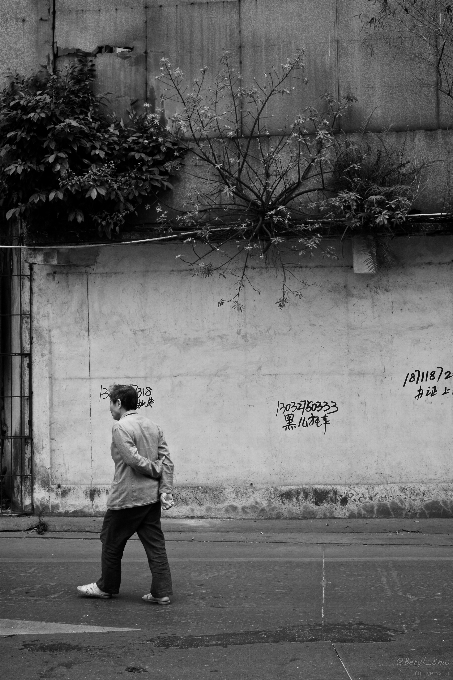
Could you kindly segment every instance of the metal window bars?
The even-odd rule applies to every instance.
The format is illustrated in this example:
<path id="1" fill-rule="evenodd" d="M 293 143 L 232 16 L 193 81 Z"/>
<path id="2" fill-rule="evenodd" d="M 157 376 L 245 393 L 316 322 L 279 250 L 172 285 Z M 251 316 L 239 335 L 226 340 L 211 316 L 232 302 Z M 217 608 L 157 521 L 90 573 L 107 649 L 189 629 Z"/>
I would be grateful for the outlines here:
<path id="1" fill-rule="evenodd" d="M 0 256 L 0 515 L 28 513 L 33 513 L 32 492 L 31 371 L 31 274 L 30 265 L 24 261 L 21 249 L 2 249 Z"/>

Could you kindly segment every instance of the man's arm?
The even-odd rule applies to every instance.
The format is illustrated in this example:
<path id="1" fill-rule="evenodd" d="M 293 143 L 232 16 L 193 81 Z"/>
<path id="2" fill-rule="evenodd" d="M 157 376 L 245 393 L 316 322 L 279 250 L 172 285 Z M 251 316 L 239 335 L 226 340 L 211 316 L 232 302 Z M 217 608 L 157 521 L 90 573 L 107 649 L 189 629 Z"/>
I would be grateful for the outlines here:
<path id="1" fill-rule="evenodd" d="M 113 441 L 117 450 L 124 462 L 137 472 L 145 476 L 151 477 L 156 479 L 161 477 L 162 469 L 162 460 L 152 461 L 140 455 L 131 436 L 119 423 L 114 423 L 112 433 Z"/>
<path id="2" fill-rule="evenodd" d="M 172 494 L 173 488 L 173 477 L 174 465 L 170 457 L 170 453 L 162 431 L 159 426 L 158 459 L 162 466 L 161 471 L 161 475 L 159 483 L 159 494 Z"/>

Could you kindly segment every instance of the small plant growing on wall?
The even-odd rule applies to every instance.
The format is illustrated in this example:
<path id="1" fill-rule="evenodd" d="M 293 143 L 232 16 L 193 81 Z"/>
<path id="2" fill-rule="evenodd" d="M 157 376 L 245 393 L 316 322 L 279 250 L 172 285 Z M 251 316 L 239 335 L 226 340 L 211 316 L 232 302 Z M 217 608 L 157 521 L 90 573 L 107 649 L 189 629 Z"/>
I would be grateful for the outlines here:
<path id="1" fill-rule="evenodd" d="M 164 101 L 176 103 L 177 112 L 166 126 L 145 106 L 144 113 L 130 113 L 127 122 L 108 115 L 91 89 L 95 75 L 94 63 L 87 58 L 54 75 L 42 73 L 31 78 L 16 76 L 0 94 L 0 207 L 6 224 L 19 220 L 28 242 L 71 241 L 120 237 L 122 229 L 141 206 L 157 203 L 157 221 L 151 225 L 161 239 L 184 240 L 191 245 L 193 256 L 183 258 L 194 274 L 204 277 L 232 273 L 236 287 L 229 299 L 220 299 L 219 306 L 228 303 L 241 312 L 246 285 L 254 287 L 250 274 L 254 266 L 270 265 L 281 272 L 281 292 L 275 304 L 283 309 L 292 297 L 302 298 L 304 285 L 297 274 L 301 258 L 317 250 L 327 257 L 335 257 L 333 250 L 325 245 L 324 235 L 359 235 L 367 237 L 373 266 L 390 258 L 382 234 L 392 234 L 396 225 L 404 224 L 415 194 L 417 174 L 401 153 L 366 143 L 352 144 L 341 133 L 341 120 L 354 99 L 338 101 L 326 93 L 317 107 L 309 106 L 276 130 L 271 112 L 306 85 L 303 51 L 246 85 L 227 53 L 222 57 L 219 70 L 212 75 L 203 67 L 193 83 L 187 82 L 182 71 L 163 59 L 160 78 Z M 179 170 L 184 155 L 191 154 L 185 172 L 193 177 L 184 205 L 168 210 L 159 199 Z M 8 239 L 9 229 L 4 225 L 3 240 Z"/>
<path id="2" fill-rule="evenodd" d="M 236 278 L 236 293 L 228 300 L 220 300 L 219 305 L 229 302 L 237 309 L 242 310 L 241 296 L 247 283 L 254 288 L 248 273 L 258 259 L 281 270 L 281 295 L 276 304 L 284 308 L 292 296 L 301 297 L 303 284 L 297 277 L 297 259 L 318 249 L 326 256 L 335 256 L 322 238 L 328 233 L 343 237 L 360 236 L 364 238 L 371 272 L 392 260 L 386 238 L 404 223 L 418 191 L 420 167 L 406 159 L 405 150 L 387 146 L 377 134 L 371 142 L 365 130 L 357 143 L 351 141 L 341 132 L 341 120 L 354 100 L 351 96 L 340 102 L 326 94 L 318 108 L 307 107 L 283 129 L 275 130 L 271 111 L 276 101 L 285 100 L 306 84 L 303 51 L 268 73 L 246 86 L 227 53 L 222 57 L 220 70 L 210 77 L 205 67 L 191 84 L 187 82 L 182 71 L 163 59 L 160 80 L 164 87 L 164 98 L 176 105 L 177 112 L 171 119 L 173 133 L 193 156 L 192 171 L 197 180 L 180 215 L 171 219 L 182 227 L 192 230 L 193 258 L 183 258 L 195 274 L 205 277 L 230 271 Z M 163 227 L 168 226 L 168 214 L 161 208 L 159 219 Z M 235 250 L 224 248 L 227 244 L 235 246 Z"/>
<path id="3" fill-rule="evenodd" d="M 420 188 L 420 178 L 423 164 L 407 158 L 404 145 L 399 148 L 387 145 L 381 136 L 364 132 L 357 141 L 341 135 L 336 139 L 330 189 L 335 195 L 320 204 L 328 217 L 343 225 L 342 239 L 348 236 L 361 236 L 366 250 L 368 269 L 372 272 L 392 263 L 394 259 L 388 243 L 390 238 L 403 228 Z"/>
<path id="4" fill-rule="evenodd" d="M 88 60 L 82 60 L 62 72 L 52 75 L 41 73 L 29 78 L 15 76 L 0 94 L 0 205 L 7 223 L 18 219 L 24 226 L 28 239 L 86 240 L 96 234 L 109 237 L 119 233 L 127 217 L 160 192 L 171 187 L 170 178 L 178 169 L 184 150 L 175 137 L 168 134 L 155 115 L 146 112 L 142 114 L 131 113 L 127 121 L 109 117 L 103 111 L 100 98 L 93 94 L 92 85 L 95 75 L 94 64 Z M 3 238 L 9 230 L 4 227 Z"/>
<path id="5" fill-rule="evenodd" d="M 199 77 L 189 84 L 180 69 L 172 66 L 168 60 L 162 59 L 160 80 L 164 89 L 164 100 L 175 102 L 177 110 L 171 121 L 174 138 L 180 140 L 195 160 L 192 167 L 197 180 L 176 222 L 179 226 L 195 230 L 193 238 L 193 258 L 187 261 L 195 273 L 205 277 L 231 270 L 237 278 L 236 294 L 228 301 L 241 310 L 240 298 L 245 285 L 251 282 L 247 273 L 254 260 L 270 261 L 282 270 L 282 292 L 277 304 L 284 308 L 291 294 L 301 296 L 294 268 L 288 264 L 288 258 L 294 261 L 294 254 L 301 256 L 321 247 L 328 256 L 331 252 L 323 247 L 316 202 L 326 189 L 332 169 L 332 154 L 335 134 L 339 129 L 341 118 L 350 103 L 350 99 L 340 102 L 326 94 L 319 108 L 307 107 L 283 129 L 275 131 L 270 110 L 276 102 L 291 97 L 296 89 L 306 84 L 303 52 L 278 67 L 271 69 L 260 82 L 256 79 L 246 85 L 227 53 L 222 57 L 219 71 L 211 76 L 206 68 L 201 69 Z M 161 208 L 160 220 L 163 226 L 168 226 L 168 214 Z M 226 244 L 233 244 L 237 251 L 222 250 Z M 241 262 L 238 274 L 233 272 L 237 262 Z"/>

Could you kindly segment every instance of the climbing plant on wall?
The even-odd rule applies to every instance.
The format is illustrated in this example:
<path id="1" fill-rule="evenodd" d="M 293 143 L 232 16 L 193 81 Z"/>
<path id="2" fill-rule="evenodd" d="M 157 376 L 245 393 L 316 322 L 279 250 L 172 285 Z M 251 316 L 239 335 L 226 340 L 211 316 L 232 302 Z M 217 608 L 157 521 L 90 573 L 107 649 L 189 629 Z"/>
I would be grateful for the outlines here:
<path id="1" fill-rule="evenodd" d="M 397 233 L 404 233 L 409 212 L 420 190 L 421 177 L 426 164 L 407 155 L 404 143 L 398 148 L 386 142 L 385 136 L 366 132 L 366 127 L 361 134 L 352 138 L 346 135 L 339 135 L 335 142 L 335 151 L 333 160 L 330 187 L 333 194 L 320 202 L 320 209 L 335 222 L 342 225 L 342 238 L 349 236 L 361 236 L 366 252 L 366 258 L 370 272 L 374 272 L 394 262 L 394 257 L 389 246 L 389 239 Z"/>
<path id="2" fill-rule="evenodd" d="M 171 186 L 170 179 L 178 169 L 184 150 L 174 135 L 170 136 L 156 116 L 146 111 L 141 114 L 131 113 L 127 122 L 107 115 L 100 98 L 93 94 L 92 84 L 95 76 L 93 61 L 82 59 L 64 71 L 49 75 L 46 71 L 25 79 L 17 74 L 0 94 L 0 207 L 3 212 L 3 239 L 8 234 L 7 225 L 17 218 L 23 223 L 27 239 L 86 240 L 96 234 L 111 237 L 119 233 L 127 218 L 140 206 Z"/>
<path id="3" fill-rule="evenodd" d="M 392 234 L 394 227 L 404 222 L 416 194 L 418 170 L 404 158 L 404 151 L 366 142 L 366 128 L 357 144 L 341 133 L 341 120 L 355 99 L 351 97 L 338 101 L 327 93 L 318 105 L 306 107 L 282 129 L 275 129 L 272 106 L 299 94 L 306 83 L 303 51 L 246 86 L 227 53 L 222 57 L 220 70 L 211 76 L 204 67 L 194 82 L 188 84 L 181 70 L 163 58 L 160 80 L 164 87 L 164 98 L 177 106 L 172 119 L 172 132 L 190 152 L 193 160 L 191 171 L 196 180 L 191 187 L 179 216 L 172 215 L 173 223 L 195 230 L 190 238 L 194 257 L 184 259 L 194 273 L 205 277 L 230 271 L 237 280 L 236 291 L 229 301 L 238 309 L 242 309 L 241 296 L 246 284 L 253 285 L 248 273 L 259 259 L 281 270 L 281 295 L 276 302 L 282 309 L 292 296 L 302 297 L 304 284 L 297 277 L 298 259 L 317 250 L 327 256 L 334 257 L 333 249 L 325 245 L 326 233 L 342 236 L 365 235 L 372 246 L 373 267 L 390 259 L 383 236 Z M 168 222 L 169 214 L 162 206 L 159 219 L 164 227 Z"/>
<path id="4" fill-rule="evenodd" d="M 261 81 L 255 79 L 246 86 L 227 52 L 222 58 L 219 71 L 211 76 L 206 68 L 201 69 L 199 77 L 189 84 L 182 71 L 163 58 L 160 78 L 164 91 L 164 100 L 175 102 L 177 110 L 171 121 L 173 135 L 182 141 L 194 159 L 191 172 L 197 179 L 176 222 L 187 228 L 199 229 L 192 239 L 194 257 L 187 261 L 196 273 L 206 277 L 218 271 L 232 270 L 242 260 L 236 293 L 230 301 L 240 310 L 240 295 L 246 283 L 251 283 L 247 273 L 254 259 L 271 260 L 282 270 L 282 294 L 278 301 L 279 306 L 285 306 L 291 294 L 300 296 L 295 273 L 288 261 L 319 248 L 327 255 L 332 255 L 330 249 L 323 247 L 317 200 L 327 189 L 332 167 L 332 154 L 335 133 L 339 128 L 341 118 L 351 102 L 349 98 L 341 102 L 326 94 L 318 108 L 306 107 L 283 129 L 275 131 L 270 110 L 276 101 L 291 97 L 297 89 L 306 83 L 303 51 L 279 67 L 271 68 Z M 159 221 L 165 226 L 168 215 L 162 207 Z M 221 249 L 227 244 L 236 244 L 236 253 Z"/>
<path id="5" fill-rule="evenodd" d="M 339 102 L 327 93 L 316 106 L 301 107 L 300 113 L 277 130 L 271 113 L 306 86 L 304 52 L 298 54 L 246 85 L 228 53 L 221 58 L 219 71 L 211 75 L 205 67 L 192 84 L 187 82 L 182 71 L 163 59 L 160 78 L 164 100 L 177 108 L 167 125 L 145 105 L 143 113 L 130 113 L 126 122 L 107 114 L 101 99 L 93 94 L 94 60 L 82 59 L 68 69 L 51 75 L 42 72 L 30 78 L 16 76 L 0 94 L 0 209 L 4 213 L 2 240 L 8 239 L 8 225 L 19 219 L 28 242 L 64 242 L 118 237 L 140 207 L 157 203 L 157 216 L 147 227 L 161 240 L 183 240 L 192 247 L 192 255 L 183 258 L 194 274 L 206 277 L 231 273 L 235 280 L 235 290 L 229 299 L 220 299 L 219 305 L 229 302 L 241 311 L 244 292 L 254 266 L 271 265 L 281 272 L 281 292 L 276 302 L 283 309 L 291 298 L 303 296 L 304 283 L 298 277 L 299 258 L 317 251 L 328 257 L 336 256 L 325 240 L 326 235 L 364 234 L 374 239 L 380 230 L 390 234 L 394 225 L 404 222 L 414 196 L 413 177 L 401 154 L 384 154 L 364 145 L 351 145 L 341 133 L 341 120 L 354 100 L 350 97 Z M 183 201 L 168 210 L 161 198 L 187 153 L 191 160 L 184 165 L 189 188 Z"/>

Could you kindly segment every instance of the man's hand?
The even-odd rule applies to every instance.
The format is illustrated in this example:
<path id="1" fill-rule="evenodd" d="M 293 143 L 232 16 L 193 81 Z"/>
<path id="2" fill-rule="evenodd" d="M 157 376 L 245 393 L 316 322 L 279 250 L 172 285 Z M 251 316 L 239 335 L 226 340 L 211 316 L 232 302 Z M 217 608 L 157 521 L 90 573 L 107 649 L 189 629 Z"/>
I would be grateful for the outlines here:
<path id="1" fill-rule="evenodd" d="M 160 498 L 162 509 L 167 510 L 171 508 L 174 504 L 173 494 L 169 493 L 161 493 Z"/>

